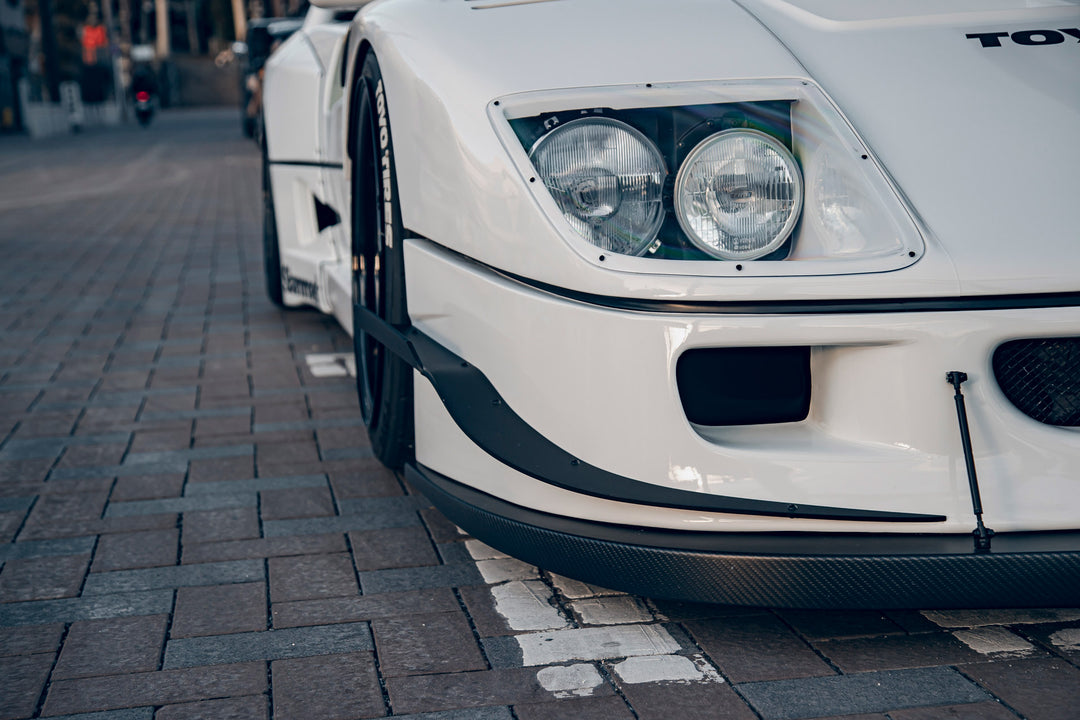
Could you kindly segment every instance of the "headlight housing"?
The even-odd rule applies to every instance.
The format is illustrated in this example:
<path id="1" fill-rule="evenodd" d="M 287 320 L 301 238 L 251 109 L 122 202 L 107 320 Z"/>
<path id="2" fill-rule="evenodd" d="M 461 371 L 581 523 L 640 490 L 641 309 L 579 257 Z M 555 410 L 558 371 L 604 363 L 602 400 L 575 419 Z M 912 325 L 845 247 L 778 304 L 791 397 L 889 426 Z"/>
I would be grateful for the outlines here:
<path id="1" fill-rule="evenodd" d="M 499 98 L 489 106 L 489 114 L 538 202 L 567 241 L 589 260 L 630 272 L 714 275 L 816 275 L 889 271 L 912 264 L 925 250 L 922 230 L 899 193 L 851 127 L 820 89 L 807 80 L 763 80 L 642 85 L 527 93 Z M 585 190 L 605 188 L 611 193 L 648 200 L 640 206 L 662 207 L 658 222 L 651 210 L 628 232 L 600 232 L 586 204 L 567 202 L 574 194 L 541 155 L 541 148 L 563 145 L 562 153 L 598 154 L 583 145 L 585 123 L 600 120 L 619 131 L 637 151 L 622 158 L 615 174 L 624 181 L 587 181 Z M 667 175 L 659 182 L 654 152 L 658 152 Z M 645 242 L 658 223 L 653 241 Z"/>

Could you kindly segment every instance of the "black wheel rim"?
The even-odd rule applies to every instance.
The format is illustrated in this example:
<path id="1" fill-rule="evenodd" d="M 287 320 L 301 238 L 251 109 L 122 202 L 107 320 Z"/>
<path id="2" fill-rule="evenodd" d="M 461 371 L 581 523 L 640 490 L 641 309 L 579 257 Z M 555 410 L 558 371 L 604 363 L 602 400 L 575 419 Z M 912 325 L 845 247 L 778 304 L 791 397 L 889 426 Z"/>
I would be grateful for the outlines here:
<path id="1" fill-rule="evenodd" d="M 354 185 L 356 216 L 354 224 L 353 292 L 354 304 L 354 351 L 357 362 L 357 386 L 362 418 L 369 429 L 376 422 L 381 396 L 384 350 L 374 338 L 360 329 L 359 310 L 364 309 L 385 319 L 385 232 L 381 178 L 376 152 L 377 135 L 366 81 L 360 92 L 367 102 L 362 102 L 360 122 L 362 129 L 357 156 L 358 163 L 355 169 L 357 181 Z"/>

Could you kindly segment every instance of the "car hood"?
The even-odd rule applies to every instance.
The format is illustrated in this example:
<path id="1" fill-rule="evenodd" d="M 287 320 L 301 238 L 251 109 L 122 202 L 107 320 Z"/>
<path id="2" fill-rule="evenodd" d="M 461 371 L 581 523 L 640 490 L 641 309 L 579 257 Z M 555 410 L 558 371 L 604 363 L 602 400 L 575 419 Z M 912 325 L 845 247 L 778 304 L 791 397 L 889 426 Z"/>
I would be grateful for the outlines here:
<path id="1" fill-rule="evenodd" d="M 1048 0 L 982 0 L 890 2 L 847 0 L 739 0 L 742 4 L 784 44 L 838 105 L 893 178 L 927 228 L 952 259 L 960 288 L 964 293 L 1039 292 L 1080 289 L 1080 243 L 1075 212 L 1080 193 L 1080 6 L 1075 2 Z"/>

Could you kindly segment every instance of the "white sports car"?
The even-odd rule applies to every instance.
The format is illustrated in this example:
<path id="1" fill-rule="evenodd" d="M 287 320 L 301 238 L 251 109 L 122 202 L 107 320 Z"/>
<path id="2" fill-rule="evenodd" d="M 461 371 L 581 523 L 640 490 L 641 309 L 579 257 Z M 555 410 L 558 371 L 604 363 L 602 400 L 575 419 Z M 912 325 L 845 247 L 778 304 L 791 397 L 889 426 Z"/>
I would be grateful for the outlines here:
<path id="1" fill-rule="evenodd" d="M 375 455 L 405 476 L 454 522 L 492 546 L 558 573 L 637 593 L 724 603 L 800 607 L 1056 606 L 1080 604 L 1080 232 L 1080 4 L 1067 0 L 380 0 L 353 14 L 347 1 L 317 0 L 304 26 L 268 62 L 265 91 L 265 254 L 269 295 L 284 306 L 310 305 L 335 316 L 354 339 L 359 400 Z"/>

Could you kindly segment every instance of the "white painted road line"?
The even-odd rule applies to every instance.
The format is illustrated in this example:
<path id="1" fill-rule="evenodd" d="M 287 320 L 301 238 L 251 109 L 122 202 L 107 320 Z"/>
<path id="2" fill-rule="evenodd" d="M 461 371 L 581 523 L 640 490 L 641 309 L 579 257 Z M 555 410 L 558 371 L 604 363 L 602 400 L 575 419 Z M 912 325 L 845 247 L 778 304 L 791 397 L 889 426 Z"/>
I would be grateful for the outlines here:
<path id="1" fill-rule="evenodd" d="M 355 356 L 350 353 L 313 353 L 305 356 L 305 360 L 312 375 L 317 378 L 356 376 Z"/>
<path id="2" fill-rule="evenodd" d="M 998 626 L 984 626 L 966 630 L 953 631 L 953 635 L 973 650 L 981 654 L 997 658 L 1006 657 L 1021 657 L 1036 653 L 1037 649 L 1030 643 L 1004 627 Z"/>
<path id="3" fill-rule="evenodd" d="M 476 563 L 485 583 L 490 585 L 515 580 L 526 580 L 539 579 L 539 571 L 536 567 L 512 558 L 499 558 L 497 559 L 480 560 Z"/>
<path id="4" fill-rule="evenodd" d="M 1066 651 L 1080 651 L 1080 628 L 1066 628 L 1053 633 L 1049 639 L 1054 646 Z"/>
<path id="5" fill-rule="evenodd" d="M 568 622 L 552 603 L 553 595 L 550 588 L 540 580 L 510 581 L 491 588 L 496 611 L 503 616 L 511 629 L 521 631 L 555 630 L 567 627 Z"/>
<path id="6" fill-rule="evenodd" d="M 655 618 L 642 606 L 637 599 L 626 595 L 590 598 L 575 601 L 570 604 L 572 608 L 586 625 L 617 625 L 654 622 Z"/>
<path id="7" fill-rule="evenodd" d="M 591 585 L 559 575 L 551 573 L 551 578 L 553 583 L 559 590 L 563 596 L 571 600 L 606 595 L 620 595 L 624 594 L 617 591 L 606 589 Z"/>
<path id="8" fill-rule="evenodd" d="M 972 610 L 928 610 L 922 611 L 923 616 L 943 628 L 968 628 L 997 625 L 1036 624 L 1080 620 L 1080 609 L 1067 608 L 1065 609 L 994 609 Z"/>
<path id="9" fill-rule="evenodd" d="M 481 560 L 500 559 L 511 557 L 495 549 L 476 539 L 470 539 L 465 541 L 465 545 L 472 558 L 477 561 Z"/>
<path id="10" fill-rule="evenodd" d="M 682 683 L 701 682 L 723 683 L 723 679 L 719 675 L 700 655 L 693 660 L 685 656 L 673 655 L 631 657 L 611 667 L 624 683 L 633 684 L 656 682 L 678 682 Z"/>
<path id="11" fill-rule="evenodd" d="M 549 691 L 554 693 L 556 697 L 561 699 L 571 697 L 587 697 L 593 695 L 595 689 L 601 686 L 604 682 L 597 669 L 591 664 L 583 663 L 566 666 L 547 667 L 538 671 L 537 678 L 542 687 Z"/>
<path id="12" fill-rule="evenodd" d="M 524 666 L 550 665 L 575 661 L 586 661 L 650 655 L 668 655 L 677 653 L 681 647 L 662 626 L 642 625 L 632 625 L 575 629 L 520 635 L 515 637 L 521 649 Z"/>

